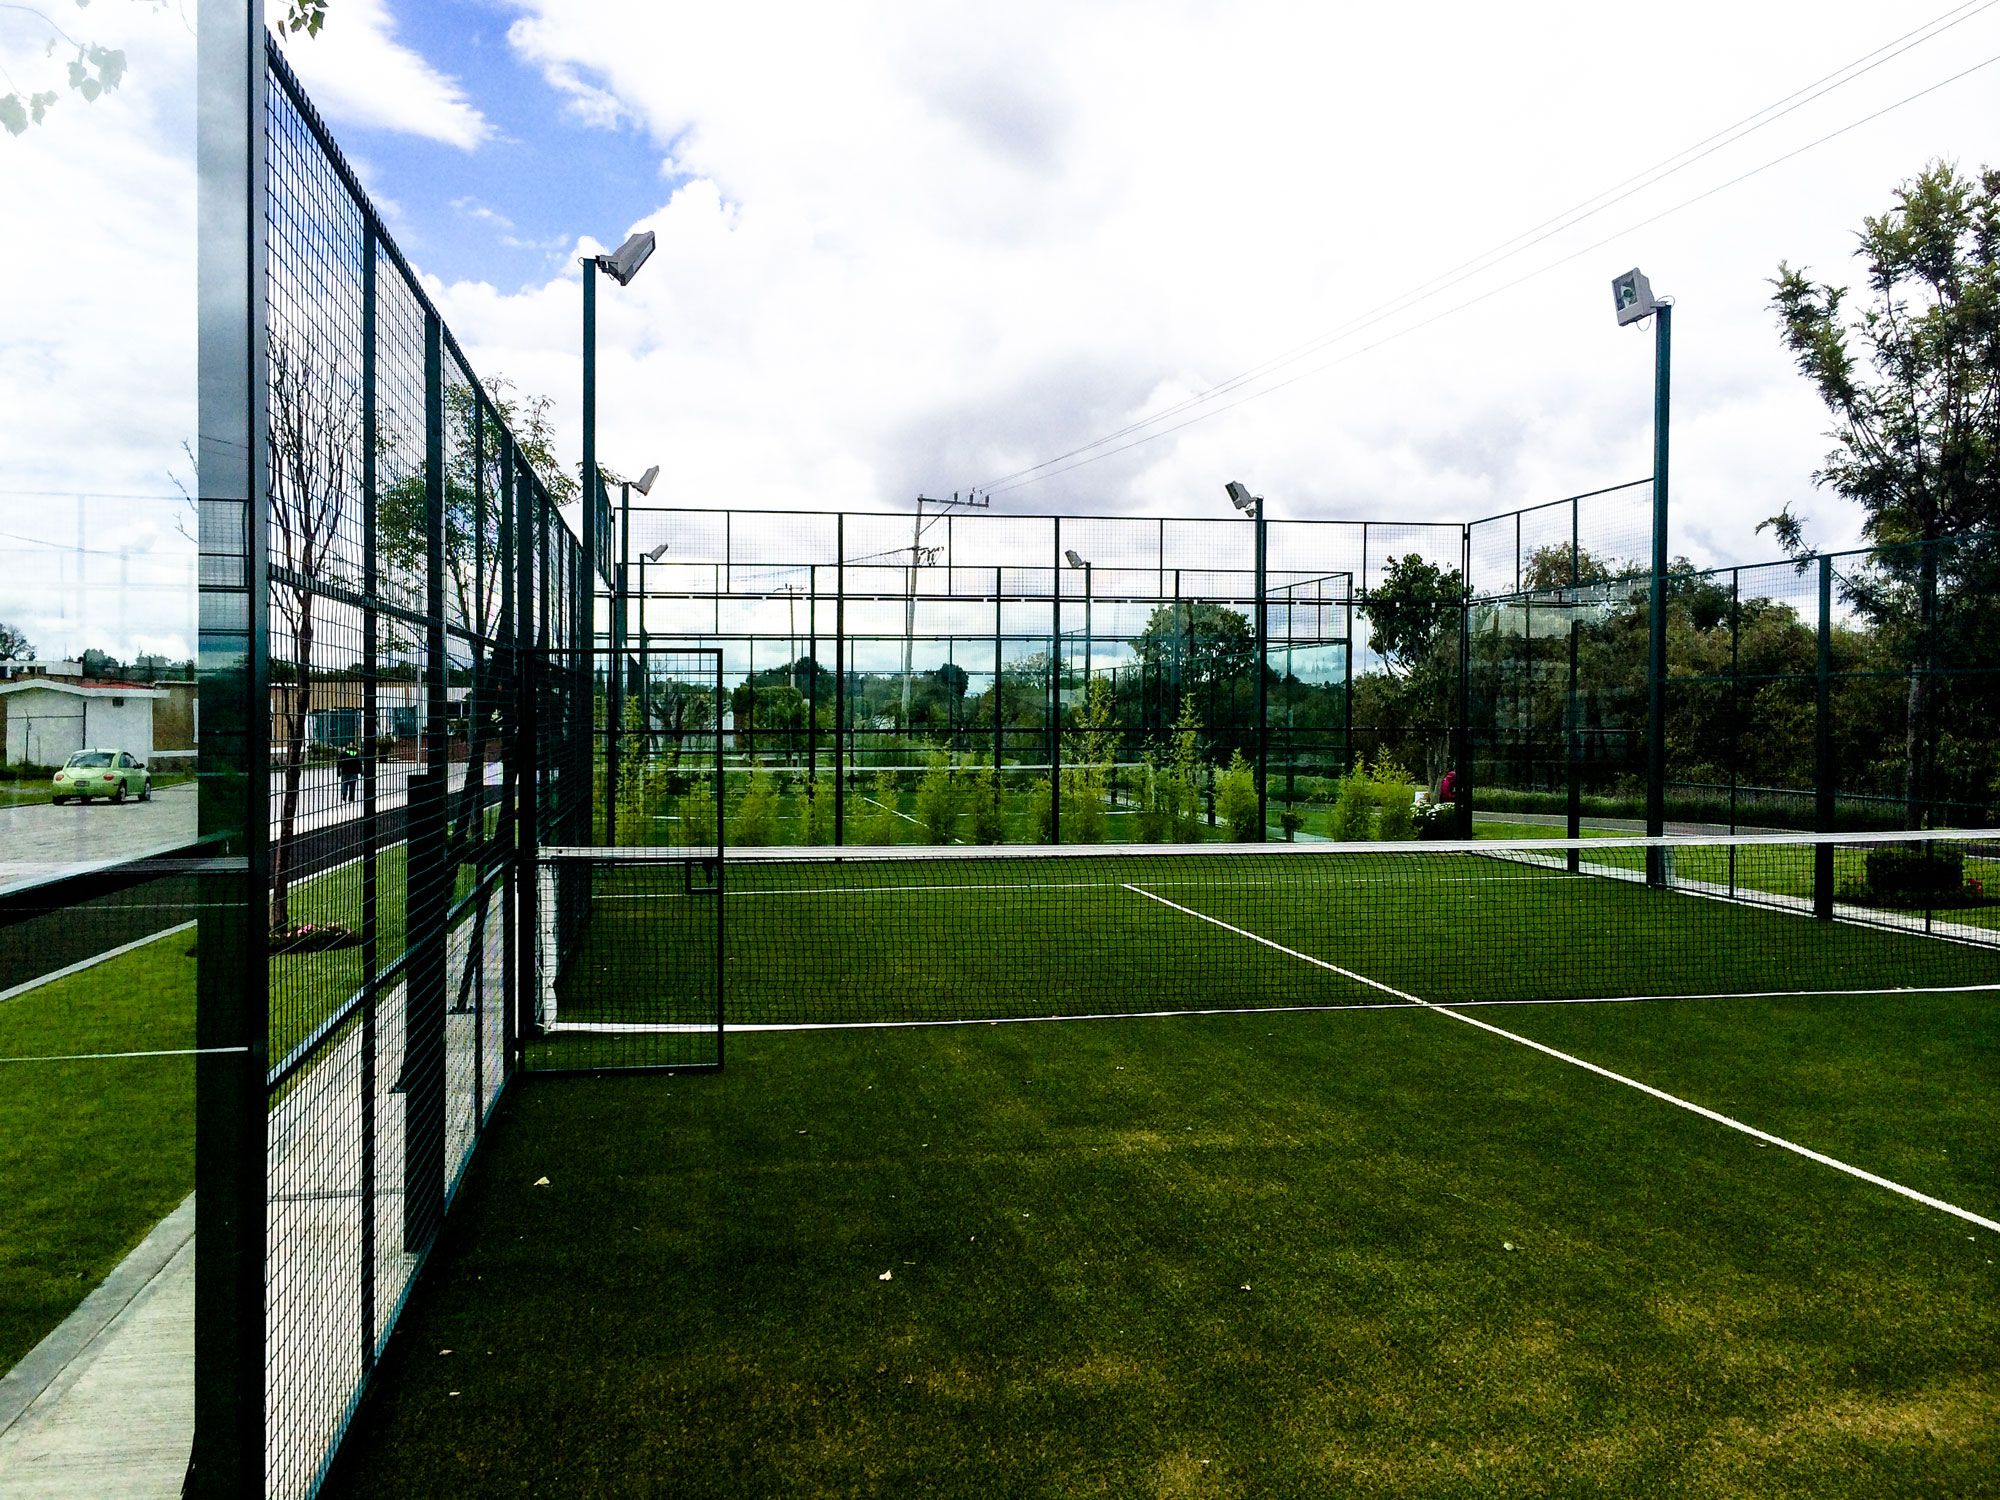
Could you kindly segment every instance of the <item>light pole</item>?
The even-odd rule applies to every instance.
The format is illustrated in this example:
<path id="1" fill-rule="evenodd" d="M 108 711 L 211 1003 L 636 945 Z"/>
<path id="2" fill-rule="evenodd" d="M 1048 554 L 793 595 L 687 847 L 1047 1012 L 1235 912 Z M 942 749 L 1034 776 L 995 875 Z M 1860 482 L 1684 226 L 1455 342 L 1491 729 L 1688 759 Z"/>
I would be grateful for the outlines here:
<path id="1" fill-rule="evenodd" d="M 607 844 L 617 843 L 616 815 L 620 776 L 619 739 L 621 735 L 628 664 L 626 660 L 626 613 L 628 606 L 629 531 L 630 495 L 634 489 L 647 496 L 660 471 L 654 464 L 637 481 L 621 482 L 620 528 L 617 565 L 614 571 L 610 628 L 610 667 L 607 684 L 607 727 L 605 793 L 606 806 L 605 821 Z"/>
<path id="2" fill-rule="evenodd" d="M 1065 555 L 1068 565 L 1073 569 L 1080 569 L 1084 575 L 1085 633 L 1084 672 L 1082 705 L 1087 715 L 1089 709 L 1090 688 L 1092 681 L 1094 646 L 1092 623 L 1092 563 L 1083 557 L 1074 549 L 1067 549 Z"/>
<path id="3" fill-rule="evenodd" d="M 1637 267 L 1614 279 L 1614 299 L 1619 327 L 1654 317 L 1656 321 L 1655 354 L 1653 516 L 1649 601 L 1647 787 L 1646 831 L 1649 836 L 1660 836 L 1664 830 L 1666 641 L 1666 578 L 1668 566 L 1668 493 L 1671 366 L 1671 303 L 1657 300 L 1644 274 Z M 1649 847 L 1646 860 L 1648 884 L 1660 884 L 1663 873 L 1659 850 Z"/>
<path id="4" fill-rule="evenodd" d="M 630 235 L 614 252 L 582 259 L 582 333 L 583 355 L 582 411 L 582 536 L 584 568 L 576 603 L 575 648 L 583 654 L 585 689 L 592 678 L 587 666 L 595 644 L 595 573 L 617 592 L 608 561 L 608 497 L 604 494 L 596 458 L 596 277 L 600 269 L 625 287 L 653 252 L 656 236 L 649 230 Z M 582 769 L 583 785 L 590 785 L 589 735 L 582 738 L 584 761 Z"/>
<path id="5" fill-rule="evenodd" d="M 1266 841 L 1267 775 L 1266 674 L 1268 650 L 1266 608 L 1266 525 L 1263 497 L 1253 495 L 1238 481 L 1227 482 L 1226 492 L 1233 505 L 1252 519 L 1254 529 L 1255 607 L 1254 713 L 1256 725 L 1255 762 L 1258 813 L 1256 842 Z"/>

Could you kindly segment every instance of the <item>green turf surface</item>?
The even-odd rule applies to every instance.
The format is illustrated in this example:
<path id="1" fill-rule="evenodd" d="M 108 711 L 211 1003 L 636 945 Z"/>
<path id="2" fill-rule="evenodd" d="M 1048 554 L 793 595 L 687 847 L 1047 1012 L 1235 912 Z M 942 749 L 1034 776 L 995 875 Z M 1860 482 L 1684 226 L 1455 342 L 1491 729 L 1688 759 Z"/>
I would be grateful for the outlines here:
<path id="1" fill-rule="evenodd" d="M 57 1324 L 193 1187 L 193 1059 L 184 1056 L 48 1063 L 0 1063 L 0 1328 L 0 1370 L 7 1369 Z M 131 952 L 0 1003 L 0 1057 L 182 1049 L 194 1045 L 194 932 L 169 933 Z"/>
<path id="2" fill-rule="evenodd" d="M 509 1096 L 354 1427 L 327 1493 L 756 1496 L 1719 1494 L 1794 1496 L 1994 1493 L 2000 1461 L 2000 1249 L 1995 1236 L 1433 1012 L 1379 1011 L 738 1037 L 728 1073 L 703 1077 L 527 1081 Z M 1816 1146 L 1867 1145 L 1839 1122 L 1887 1110 L 1874 1169 L 1918 1165 L 1885 1149 L 1991 1113 L 1993 1011 L 1932 1012 L 1855 1004 L 1820 1052 L 1797 1050 L 1811 1017 L 1790 1017 L 1752 1057 L 1740 1045 L 1769 1002 L 1719 1004 L 1482 1011 L 1511 1025 L 1572 1023 L 1605 1063 L 1664 1062 L 1718 1107 L 1758 1100 Z M 1896 1086 L 1910 1048 L 1942 1075 L 1912 1099 Z M 1876 1056 L 1884 1072 L 1822 1067 L 1850 1047 Z"/>

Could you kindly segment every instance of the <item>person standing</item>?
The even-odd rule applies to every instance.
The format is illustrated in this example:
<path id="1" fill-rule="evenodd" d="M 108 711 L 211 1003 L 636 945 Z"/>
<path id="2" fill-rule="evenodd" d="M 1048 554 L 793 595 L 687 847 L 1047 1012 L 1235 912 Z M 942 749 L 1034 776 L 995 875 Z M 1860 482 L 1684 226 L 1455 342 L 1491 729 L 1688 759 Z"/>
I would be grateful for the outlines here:
<path id="1" fill-rule="evenodd" d="M 351 802 L 355 799 L 356 791 L 362 768 L 360 752 L 356 743 L 351 740 L 340 752 L 337 766 L 343 802 Z"/>

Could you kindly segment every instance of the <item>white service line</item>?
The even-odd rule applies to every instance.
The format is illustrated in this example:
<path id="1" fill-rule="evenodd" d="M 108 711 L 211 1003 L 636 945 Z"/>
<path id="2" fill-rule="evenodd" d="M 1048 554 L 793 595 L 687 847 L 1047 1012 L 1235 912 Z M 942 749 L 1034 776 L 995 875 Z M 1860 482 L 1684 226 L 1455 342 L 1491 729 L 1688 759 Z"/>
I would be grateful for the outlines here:
<path id="1" fill-rule="evenodd" d="M 0 992 L 1 1003 L 66 977 L 79 973 L 104 962 L 196 926 L 194 919 L 131 941 Z"/>
<path id="2" fill-rule="evenodd" d="M 2000 1223 L 1838 1159 L 1525 1036 L 1510 1031 L 1446 1005 L 1440 1005 L 1274 941 L 1129 883 L 1126 888 L 1134 893 L 1296 959 L 1526 1047 L 1815 1162 L 2000 1235 Z"/>

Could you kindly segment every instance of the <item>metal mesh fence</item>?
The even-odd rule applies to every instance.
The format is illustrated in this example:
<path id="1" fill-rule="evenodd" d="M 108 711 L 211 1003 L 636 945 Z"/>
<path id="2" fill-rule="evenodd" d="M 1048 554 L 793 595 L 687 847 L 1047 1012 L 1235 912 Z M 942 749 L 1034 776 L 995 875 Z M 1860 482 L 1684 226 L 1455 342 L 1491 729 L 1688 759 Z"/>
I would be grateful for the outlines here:
<path id="1" fill-rule="evenodd" d="M 265 543 L 258 558 L 204 501 L 204 580 L 239 582 L 268 623 L 250 658 L 268 664 L 268 705 L 251 700 L 240 741 L 225 732 L 203 740 L 205 827 L 242 787 L 250 893 L 203 925 L 203 1007 L 211 1033 L 243 1008 L 223 999 L 232 969 L 263 990 L 249 1052 L 266 1060 L 251 1102 L 262 1131 L 261 1170 L 227 1184 L 253 1201 L 201 1203 L 225 1282 L 230 1254 L 247 1252 L 231 1302 L 248 1325 L 197 1343 L 202 1411 L 255 1412 L 243 1431 L 197 1419 L 196 1470 L 209 1478 L 240 1464 L 246 1485 L 278 1497 L 314 1491 L 519 1052 L 518 1001 L 529 990 L 536 902 L 519 875 L 539 836 L 575 838 L 590 805 L 589 691 L 559 658 L 579 628 L 580 551 L 547 485 L 518 446 L 501 402 L 478 381 L 274 44 L 266 44 L 260 132 L 262 375 L 261 512 L 246 529 Z M 240 679 L 216 674 L 204 645 L 204 678 L 224 699 Z"/>

